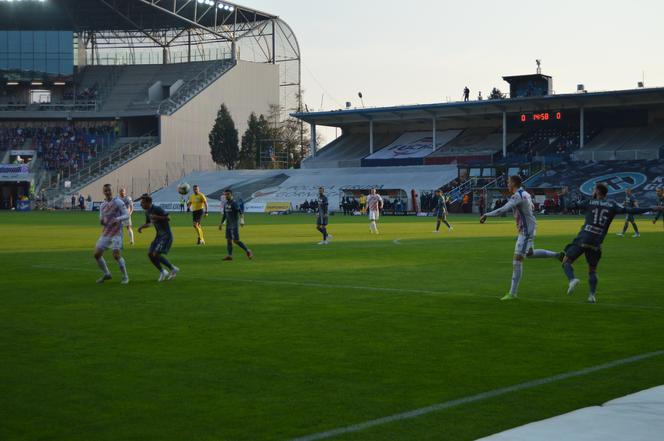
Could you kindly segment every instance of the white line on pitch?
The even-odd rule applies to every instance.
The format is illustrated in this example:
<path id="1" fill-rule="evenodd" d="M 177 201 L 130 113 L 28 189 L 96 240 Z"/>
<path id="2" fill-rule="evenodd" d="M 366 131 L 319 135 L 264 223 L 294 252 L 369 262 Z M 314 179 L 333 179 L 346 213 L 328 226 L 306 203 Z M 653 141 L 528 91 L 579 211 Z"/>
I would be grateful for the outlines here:
<path id="1" fill-rule="evenodd" d="M 257 279 L 196 276 L 197 280 L 207 280 L 216 282 L 221 281 L 228 281 L 272 285 L 308 287 L 314 288 L 343 289 L 364 291 L 387 292 L 409 294 L 419 294 L 458 297 L 492 299 L 498 299 L 495 296 L 447 291 L 439 291 L 420 289 L 400 288 L 339 284 L 276 280 L 264 279 Z M 664 308 L 656 305 L 639 305 L 629 304 L 607 303 L 602 303 L 591 305 L 590 308 L 608 307 L 613 308 L 634 309 L 651 310 L 655 309 L 660 310 Z M 587 306 L 587 303 L 579 303 L 563 302 L 551 299 L 533 298 L 524 298 L 520 297 L 520 301 L 539 303 L 566 305 L 576 305 Z M 32 265 L 33 268 L 49 270 L 59 270 L 91 272 L 100 272 L 96 269 L 91 268 L 84 268 L 62 267 L 46 265 Z M 186 276 L 186 272 L 181 272 L 179 277 Z"/>
<path id="2" fill-rule="evenodd" d="M 332 438 L 338 436 L 362 431 L 371 428 L 399 421 L 408 420 L 432 413 L 463 405 L 486 400 L 499 396 L 561 381 L 645 360 L 664 355 L 664 350 L 660 350 L 622 359 L 591 367 L 518 384 L 457 399 L 439 403 L 429 406 L 351 425 L 292 439 L 291 441 L 314 441 Z"/>

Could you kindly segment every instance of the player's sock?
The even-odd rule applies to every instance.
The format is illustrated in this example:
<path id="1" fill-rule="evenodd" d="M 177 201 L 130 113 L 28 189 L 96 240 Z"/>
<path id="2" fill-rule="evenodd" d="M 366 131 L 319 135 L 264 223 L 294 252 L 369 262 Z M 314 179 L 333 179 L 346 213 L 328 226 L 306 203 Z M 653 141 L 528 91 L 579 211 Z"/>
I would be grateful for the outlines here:
<path id="1" fill-rule="evenodd" d="M 589 278 L 590 294 L 594 296 L 596 293 L 598 282 L 598 278 L 596 272 L 590 272 L 589 274 Z"/>
<path id="2" fill-rule="evenodd" d="M 165 266 L 170 270 L 172 271 L 174 269 L 173 265 L 169 262 L 165 256 L 161 255 L 159 257 L 159 262 Z"/>
<path id="3" fill-rule="evenodd" d="M 326 227 L 323 227 L 321 230 L 321 231 L 323 235 L 323 240 L 326 241 L 328 236 L 328 235 Z"/>
<path id="4" fill-rule="evenodd" d="M 106 262 L 103 256 L 99 258 L 98 257 L 97 262 L 99 267 L 103 272 L 106 275 L 110 275 L 110 271 L 109 270 Z"/>
<path id="5" fill-rule="evenodd" d="M 575 279 L 574 270 L 571 263 L 566 261 L 563 265 L 563 269 L 569 281 L 570 280 L 571 281 Z"/>
<path id="6" fill-rule="evenodd" d="M 134 242 L 134 234 L 133 229 L 129 229 L 128 232 L 130 240 L 130 243 L 133 244 Z"/>
<path id="7" fill-rule="evenodd" d="M 123 259 L 125 258 L 121 257 L 117 261 L 121 272 L 124 277 L 128 277 L 125 260 Z"/>
<path id="8" fill-rule="evenodd" d="M 436 231 L 439 231 L 441 223 L 440 219 L 439 221 L 438 219 L 436 226 Z"/>
<path id="9" fill-rule="evenodd" d="M 510 290 L 510 294 L 514 296 L 518 295 L 518 289 L 522 275 L 523 267 L 523 263 L 517 260 L 513 260 L 513 269 L 512 282 Z"/>
<path id="10" fill-rule="evenodd" d="M 241 241 L 237 241 L 236 243 L 243 251 L 248 252 L 249 250 L 247 246 Z"/>
<path id="11" fill-rule="evenodd" d="M 638 227 L 636 223 L 634 222 L 632 222 L 632 225 L 634 229 L 636 235 L 637 234 L 638 236 L 639 232 Z"/>
<path id="12" fill-rule="evenodd" d="M 534 249 L 532 256 L 529 257 L 531 258 L 557 258 L 559 255 L 559 253 L 547 250 L 541 249 L 536 249 L 535 251 Z"/>
<path id="13" fill-rule="evenodd" d="M 227 254 L 228 256 L 232 256 L 233 252 L 233 246 L 232 242 L 228 241 L 227 244 Z"/>
<path id="14" fill-rule="evenodd" d="M 625 222 L 622 232 L 623 236 L 625 234 L 628 228 L 629 224 L 628 222 Z"/>
<path id="15" fill-rule="evenodd" d="M 451 229 L 452 228 L 448 221 L 447 220 L 443 220 L 444 224 L 446 225 L 448 229 Z"/>
<path id="16" fill-rule="evenodd" d="M 376 233 L 378 232 L 378 229 L 375 221 L 372 221 L 370 225 L 371 230 Z"/>

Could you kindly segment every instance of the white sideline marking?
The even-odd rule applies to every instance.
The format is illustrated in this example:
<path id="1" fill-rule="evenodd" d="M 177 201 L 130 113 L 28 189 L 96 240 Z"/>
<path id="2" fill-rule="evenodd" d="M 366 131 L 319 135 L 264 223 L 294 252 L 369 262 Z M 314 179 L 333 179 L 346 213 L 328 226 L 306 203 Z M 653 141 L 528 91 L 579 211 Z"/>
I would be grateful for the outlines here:
<path id="1" fill-rule="evenodd" d="M 486 295 L 445 291 L 439 291 L 419 289 L 397 288 L 370 286 L 320 283 L 262 279 L 230 278 L 207 277 L 203 276 L 196 279 L 201 280 L 207 280 L 216 282 L 221 281 L 230 281 L 259 284 L 321 288 L 349 289 L 351 290 L 385 292 L 390 292 L 408 294 L 421 294 L 443 296 L 475 298 L 496 299 L 500 298 L 492 295 Z M 606 303 L 602 302 L 592 305 L 582 302 L 574 303 L 557 301 L 557 300 L 537 298 L 525 298 L 519 297 L 519 301 L 566 305 L 577 305 L 594 308 L 606 307 L 627 309 L 660 310 L 664 309 L 664 307 L 653 305 L 640 305 L 628 304 Z M 32 268 L 50 270 L 61 270 L 96 273 L 101 272 L 97 269 L 89 268 L 59 267 L 48 265 L 32 265 Z"/>
<path id="2" fill-rule="evenodd" d="M 342 435 L 362 431 L 374 427 L 398 421 L 408 420 L 461 405 L 477 402 L 503 395 L 557 382 L 629 364 L 664 355 L 664 350 L 652 352 L 638 355 L 575 371 L 569 372 L 493 390 L 453 400 L 448 401 L 417 409 L 331 430 L 292 439 L 291 441 L 313 441 L 331 438 Z"/>

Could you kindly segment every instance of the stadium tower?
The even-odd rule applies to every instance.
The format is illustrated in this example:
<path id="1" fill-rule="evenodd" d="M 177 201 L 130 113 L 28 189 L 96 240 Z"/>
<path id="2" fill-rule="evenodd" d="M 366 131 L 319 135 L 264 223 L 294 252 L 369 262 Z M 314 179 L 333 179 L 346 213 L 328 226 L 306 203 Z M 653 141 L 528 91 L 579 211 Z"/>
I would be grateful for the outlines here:
<path id="1" fill-rule="evenodd" d="M 221 103 L 226 104 L 240 134 L 245 130 L 249 113 L 267 114 L 277 106 L 283 113 L 300 109 L 300 53 L 297 39 L 288 25 L 277 16 L 228 2 L 216 0 L 25 0 L 19 2 L 0 0 L 0 156 L 4 166 L 2 191 L 5 200 L 15 199 L 31 190 L 47 198 L 49 205 L 60 206 L 74 194 L 90 195 L 98 201 L 103 182 L 125 187 L 134 195 L 157 190 L 192 172 L 215 168 L 209 151 L 208 136 Z"/>

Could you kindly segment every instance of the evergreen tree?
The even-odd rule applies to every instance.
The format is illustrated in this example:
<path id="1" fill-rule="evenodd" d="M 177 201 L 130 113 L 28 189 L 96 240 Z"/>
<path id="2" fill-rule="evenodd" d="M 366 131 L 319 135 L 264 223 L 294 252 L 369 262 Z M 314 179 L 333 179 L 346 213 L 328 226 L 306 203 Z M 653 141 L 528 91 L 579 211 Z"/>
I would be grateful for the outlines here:
<path id="1" fill-rule="evenodd" d="M 209 143 L 212 158 L 214 162 L 231 170 L 235 168 L 239 160 L 238 133 L 232 118 L 225 104 L 222 104 L 217 114 L 214 125 L 209 135 Z"/>

